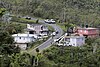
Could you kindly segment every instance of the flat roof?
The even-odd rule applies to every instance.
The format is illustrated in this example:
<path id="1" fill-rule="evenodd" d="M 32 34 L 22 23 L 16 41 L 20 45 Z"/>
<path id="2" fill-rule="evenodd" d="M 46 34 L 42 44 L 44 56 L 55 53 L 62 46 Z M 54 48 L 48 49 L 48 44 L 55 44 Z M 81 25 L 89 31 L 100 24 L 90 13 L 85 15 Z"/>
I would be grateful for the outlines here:
<path id="1" fill-rule="evenodd" d="M 89 29 L 87 30 L 94 29 L 99 29 L 97 28 L 87 27 L 89 28 L 77 28 L 80 29 Z"/>
<path id="2" fill-rule="evenodd" d="M 83 36 L 64 36 L 67 38 L 86 38 Z"/>
<path id="3" fill-rule="evenodd" d="M 11 36 L 16 37 L 18 36 L 19 37 L 34 37 L 38 35 L 34 34 L 22 34 L 18 33 L 20 34 L 14 34 Z"/>

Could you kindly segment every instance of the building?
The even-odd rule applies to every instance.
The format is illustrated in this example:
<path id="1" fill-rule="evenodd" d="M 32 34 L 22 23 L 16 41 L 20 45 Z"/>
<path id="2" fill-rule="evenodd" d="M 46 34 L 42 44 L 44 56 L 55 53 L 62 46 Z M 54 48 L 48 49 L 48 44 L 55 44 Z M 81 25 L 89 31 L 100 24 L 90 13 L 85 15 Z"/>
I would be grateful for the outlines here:
<path id="1" fill-rule="evenodd" d="M 39 24 L 27 24 L 27 27 L 29 34 L 35 34 L 45 36 L 47 36 L 49 31 L 48 30 L 47 26 Z"/>
<path id="2" fill-rule="evenodd" d="M 61 42 L 60 40 L 58 44 L 60 47 L 60 45 L 67 46 L 81 46 L 85 44 L 85 37 L 83 36 L 64 36 L 62 40 L 61 38 Z"/>
<path id="3" fill-rule="evenodd" d="M 88 37 L 94 37 L 99 36 L 99 29 L 97 28 L 78 28 L 77 31 L 78 34 L 81 34 Z"/>
<path id="4" fill-rule="evenodd" d="M 26 49 L 27 48 L 27 44 L 31 42 L 34 42 L 36 40 L 37 36 L 32 34 L 13 34 L 12 37 L 14 37 L 14 41 L 16 46 L 18 46 L 22 49 Z"/>

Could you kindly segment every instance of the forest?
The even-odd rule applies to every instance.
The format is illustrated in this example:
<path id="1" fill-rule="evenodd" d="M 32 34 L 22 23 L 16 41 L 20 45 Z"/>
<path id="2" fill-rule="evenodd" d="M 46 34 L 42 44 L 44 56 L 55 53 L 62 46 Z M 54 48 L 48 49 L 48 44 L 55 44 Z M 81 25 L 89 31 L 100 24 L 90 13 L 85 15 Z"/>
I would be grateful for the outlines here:
<path id="1" fill-rule="evenodd" d="M 49 18 L 51 18 L 58 19 L 65 22 L 72 23 L 79 25 L 86 24 L 91 25 L 89 26 L 99 27 L 100 23 L 99 20 L 100 22 L 100 15 L 99 17 L 100 11 L 100 0 L 1 0 L 1 4 L 0 5 L 2 8 L 6 8 L 9 11 L 14 14 L 27 15 L 29 15 L 37 17 L 46 18 L 44 19 Z"/>
<path id="2" fill-rule="evenodd" d="M 96 27 L 100 28 L 100 0 L 0 0 L 0 67 L 100 67 L 100 40 L 99 36 L 98 38 L 90 39 L 92 38 L 86 39 L 86 43 L 84 46 L 78 47 L 69 47 L 71 46 L 66 47 L 60 46 L 62 47 L 56 46 L 54 45 L 49 48 L 45 50 L 41 53 L 37 48 L 36 51 L 37 52 L 35 56 L 28 53 L 21 53 L 21 51 L 19 47 L 15 47 L 13 43 L 14 41 L 12 37 L 11 38 L 11 34 L 17 33 L 21 33 L 25 27 L 23 24 L 14 22 L 15 23 L 3 23 L 5 22 L 1 21 L 1 17 L 4 15 L 5 11 L 7 11 L 14 15 L 24 16 L 28 15 L 34 17 L 45 19 L 50 18 L 50 19 L 54 18 L 53 19 L 61 21 L 61 23 L 67 24 L 69 23 L 74 24 L 80 26 L 88 24 L 91 27 Z"/>
<path id="3" fill-rule="evenodd" d="M 45 63 L 44 62 L 44 67 L 46 67 L 45 64 L 49 65 L 51 66 L 49 67 L 99 67 L 100 65 L 100 44 L 99 46 L 100 42 L 100 38 L 96 39 L 95 38 L 93 39 L 89 39 L 85 40 L 87 41 L 86 45 L 85 45 L 81 47 L 73 47 L 67 46 L 69 47 L 62 46 L 58 47 L 60 46 L 53 46 L 46 50 L 44 50 L 43 54 L 48 60 L 49 58 L 49 63 L 46 63 L 44 60 Z"/>

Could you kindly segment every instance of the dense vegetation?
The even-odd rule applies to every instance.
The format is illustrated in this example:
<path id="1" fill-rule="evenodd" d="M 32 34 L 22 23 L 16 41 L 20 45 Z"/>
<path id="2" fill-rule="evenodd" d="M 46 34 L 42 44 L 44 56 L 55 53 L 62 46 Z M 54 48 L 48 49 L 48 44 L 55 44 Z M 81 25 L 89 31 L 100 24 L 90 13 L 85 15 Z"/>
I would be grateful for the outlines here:
<path id="1" fill-rule="evenodd" d="M 20 48 L 19 47 L 17 47 L 14 45 L 14 40 L 13 40 L 13 37 L 11 35 L 15 33 L 20 33 L 23 32 L 24 27 L 25 28 L 25 25 L 23 24 L 12 22 L 12 23 L 5 23 L 5 22 L 0 22 L 0 67 L 18 67 L 21 66 L 22 67 L 23 65 L 22 66 L 21 65 L 25 61 L 25 59 L 24 60 L 21 60 L 22 56 L 24 58 L 24 56 L 27 56 L 26 52 L 25 55 L 24 54 L 20 54 Z M 20 60 L 23 61 L 20 65 L 17 64 L 20 62 Z M 18 58 L 21 57 L 20 59 Z M 19 59 L 19 62 L 18 59 Z M 28 58 L 27 58 L 28 59 Z M 29 59 L 30 60 L 30 59 Z"/>
<path id="2" fill-rule="evenodd" d="M 98 39 L 89 39 L 87 40 L 87 44 L 82 47 L 67 47 L 59 46 L 61 47 L 56 46 L 52 46 L 52 47 L 44 51 L 43 54 L 48 60 L 49 58 L 49 62 L 51 62 L 48 64 L 52 65 L 49 67 L 54 67 L 52 66 L 59 67 L 99 67 L 100 65 L 100 38 L 96 38 Z M 90 42 L 90 41 L 94 41 L 95 42 Z M 54 63 L 51 63 L 52 62 Z"/>
<path id="3" fill-rule="evenodd" d="M 21 33 L 25 27 L 25 25 L 18 23 L 9 22 L 11 23 L 5 23 L 0 21 L 0 62 L 0 67 L 37 67 L 100 67 L 100 38 L 91 39 L 87 39 L 86 41 L 86 45 L 85 45 L 81 47 L 65 47 L 61 46 L 61 47 L 56 46 L 52 46 L 52 47 L 48 49 L 43 51 L 43 53 L 39 53 L 39 49 L 36 49 L 37 54 L 36 57 L 26 53 L 21 54 L 19 48 L 14 46 L 13 42 L 13 38 L 11 36 L 12 34 L 17 33 Z M 100 0 L 0 0 L 0 20 L 5 13 L 5 11 L 8 11 L 13 14 L 21 16 L 26 15 L 24 16 L 28 15 L 36 17 L 45 18 L 52 18 L 57 19 L 60 23 L 57 24 L 61 26 L 65 32 L 67 27 L 74 26 L 69 24 L 70 23 L 78 25 L 84 25 L 88 24 L 89 26 L 98 27 L 100 26 Z M 25 19 L 16 19 L 15 17 L 16 22 L 24 22 L 27 20 Z M 28 20 L 27 21 L 27 22 L 32 23 L 34 23 L 34 21 Z M 66 22 L 64 23 L 62 25 L 62 22 Z"/>
<path id="4" fill-rule="evenodd" d="M 99 17 L 100 11 L 100 0 L 5 0 L 1 1 L 0 7 L 1 6 L 3 7 L 1 8 L 6 8 L 8 10 L 12 13 L 16 14 L 29 15 L 37 17 L 46 18 L 53 18 L 65 21 L 70 23 L 74 23 L 80 25 L 85 24 L 89 24 L 91 26 L 96 26 L 96 27 L 100 25 L 100 15 Z"/>

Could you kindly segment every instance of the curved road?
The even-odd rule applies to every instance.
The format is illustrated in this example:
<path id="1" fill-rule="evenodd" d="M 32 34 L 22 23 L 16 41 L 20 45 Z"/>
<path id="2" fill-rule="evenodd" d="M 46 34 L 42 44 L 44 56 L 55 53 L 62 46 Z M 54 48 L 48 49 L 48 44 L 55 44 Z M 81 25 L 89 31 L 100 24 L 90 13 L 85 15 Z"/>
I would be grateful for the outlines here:
<path id="1" fill-rule="evenodd" d="M 36 48 L 39 48 L 40 52 L 41 51 L 49 47 L 54 43 L 54 39 L 61 37 L 62 33 L 63 35 L 63 30 L 58 26 L 55 24 L 48 24 L 43 21 L 44 20 L 39 20 L 39 22 L 44 23 L 44 24 L 52 26 L 52 29 L 53 27 L 55 31 L 58 31 L 58 34 L 52 38 L 51 36 L 47 41 L 46 41 L 32 50 L 29 52 L 33 52 Z M 35 20 L 35 18 L 32 18 L 32 20 Z"/>

